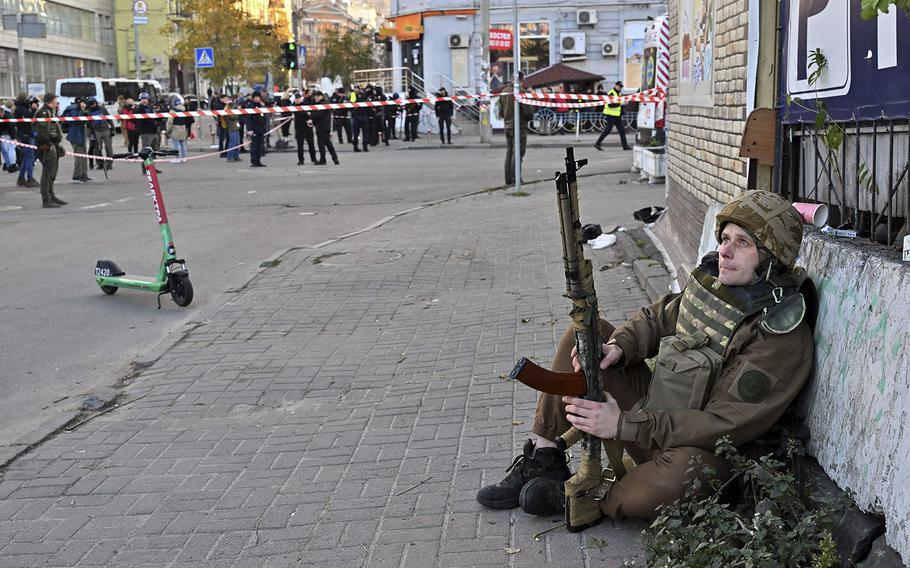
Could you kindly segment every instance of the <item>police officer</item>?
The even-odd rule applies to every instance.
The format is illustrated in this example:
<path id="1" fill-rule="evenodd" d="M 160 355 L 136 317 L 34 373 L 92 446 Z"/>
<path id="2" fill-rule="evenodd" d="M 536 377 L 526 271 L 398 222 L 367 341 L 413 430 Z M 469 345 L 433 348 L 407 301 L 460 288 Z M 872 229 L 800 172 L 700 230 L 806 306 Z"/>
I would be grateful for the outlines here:
<path id="1" fill-rule="evenodd" d="M 396 103 L 395 105 L 388 105 L 384 107 L 384 114 L 385 128 L 389 138 L 392 139 L 397 139 L 396 122 L 399 111 L 399 107 Z M 400 97 L 398 93 L 393 93 L 389 98 L 389 100 L 397 101 Z"/>
<path id="2" fill-rule="evenodd" d="M 377 106 L 370 109 L 372 113 L 371 120 L 371 129 L 373 133 L 373 145 L 378 145 L 380 137 L 387 147 L 389 144 L 389 139 L 390 135 L 388 131 L 385 116 L 385 112 L 386 106 Z M 373 89 L 372 101 L 383 103 L 388 101 L 388 97 L 384 94 L 381 86 L 375 85 Z"/>
<path id="3" fill-rule="evenodd" d="M 418 128 L 422 103 L 416 102 L 412 102 L 405 105 L 404 141 L 413 141 L 418 139 Z M 418 93 L 414 86 L 408 89 L 408 99 L 417 99 Z"/>
<path id="4" fill-rule="evenodd" d="M 293 113 L 293 120 L 297 147 L 298 165 L 304 165 L 304 143 L 306 143 L 311 161 L 315 164 L 317 161 L 313 129 L 313 123 L 311 119 L 311 112 L 307 111 L 300 111 Z M 312 91 L 307 90 L 306 94 L 298 94 L 296 105 L 310 105 L 314 103 L 313 98 L 308 94 Z"/>
<path id="5" fill-rule="evenodd" d="M 332 110 L 333 128 L 337 134 L 339 144 L 343 144 L 342 132 L 345 133 L 348 145 L 352 143 L 351 123 L 348 109 L 341 108 Z M 331 103 L 343 103 L 348 102 L 344 87 L 339 87 L 332 96 L 329 101 Z"/>
<path id="6" fill-rule="evenodd" d="M 66 153 L 61 145 L 63 134 L 59 122 L 53 121 L 41 121 L 36 123 L 36 129 L 37 133 L 35 143 L 38 148 L 38 157 L 42 164 L 42 173 L 40 182 L 42 201 L 42 206 L 46 208 L 55 208 L 68 203 L 55 196 L 54 184 L 58 169 L 58 159 Z M 43 98 L 45 104 L 35 113 L 35 119 L 56 117 L 58 102 L 56 95 L 52 93 L 46 93 Z"/>
<path id="7" fill-rule="evenodd" d="M 332 120 L 331 111 L 327 110 L 318 110 L 310 113 L 310 124 L 315 131 L 320 155 L 320 159 L 315 163 L 318 165 L 326 165 L 326 149 L 329 152 L 335 165 L 339 165 L 339 161 L 331 138 L 331 124 Z M 320 91 L 316 90 L 313 94 L 315 104 L 323 104 L 325 101 L 324 94 Z"/>
<path id="8" fill-rule="evenodd" d="M 454 103 L 450 100 L 437 100 L 434 105 L 434 110 L 438 122 L 440 139 L 442 144 L 452 144 L 451 137 L 452 120 L 454 113 Z M 442 86 L 436 94 L 437 97 L 443 98 L 448 97 L 448 93 Z"/>
<path id="9" fill-rule="evenodd" d="M 262 114 L 257 113 L 246 115 L 248 129 L 251 133 L 250 156 L 251 162 L 250 167 L 265 167 L 261 160 L 264 150 L 264 137 L 266 130 L 266 117 Z M 249 101 L 246 104 L 246 108 L 260 108 L 264 107 L 262 100 L 262 94 L 258 89 L 252 93 Z"/>
<path id="10" fill-rule="evenodd" d="M 602 496 L 597 511 L 616 520 L 628 517 L 652 517 L 659 506 L 683 496 L 685 483 L 694 476 L 689 459 L 700 458 L 723 481 L 729 477 L 729 465 L 713 451 L 717 440 L 726 435 L 739 447 L 768 432 L 808 381 L 813 364 L 814 342 L 810 325 L 816 315 L 808 310 L 802 293 L 815 291 L 804 270 L 794 266 L 802 238 L 802 221 L 791 204 L 776 194 L 754 190 L 731 200 L 716 217 L 718 251 L 706 255 L 681 293 L 667 295 L 617 327 L 601 321 L 606 342 L 600 367 L 606 402 L 544 394 L 539 397 L 533 430 L 538 439 L 529 440 L 504 481 L 482 488 L 476 499 L 485 506 L 504 509 L 519 506 L 531 514 L 556 514 L 564 508 L 563 492 L 572 490 L 566 457 L 558 442 L 570 427 L 603 438 L 620 440 L 637 465 L 616 483 L 605 482 L 589 494 Z M 570 330 L 560 339 L 552 370 L 570 372 L 579 368 L 574 351 L 574 333 Z M 655 369 L 652 373 L 643 360 L 656 356 Z"/>
<path id="11" fill-rule="evenodd" d="M 632 148 L 628 146 L 625 134 L 625 126 L 621 120 L 622 108 L 622 103 L 608 103 L 604 105 L 603 113 L 606 123 L 603 131 L 593 146 L 598 150 L 602 150 L 601 142 L 607 137 L 615 126 L 620 137 L 623 150 L 629 150 Z M 618 97 L 622 95 L 623 83 L 618 80 L 607 94 L 609 96 Z"/>
<path id="12" fill-rule="evenodd" d="M 358 146 L 359 139 L 363 152 L 368 152 L 371 138 L 370 121 L 370 109 L 367 107 L 359 107 L 351 109 L 352 136 L 352 141 L 355 153 L 362 151 Z M 368 100 L 366 91 L 356 87 L 351 93 L 349 99 L 351 103 L 364 102 Z"/>
<path id="13" fill-rule="evenodd" d="M 113 156 L 112 143 L 113 126 L 110 120 L 93 120 L 88 123 L 88 129 L 96 141 L 97 155 L 102 155 L 102 148 L 105 156 L 109 158 Z M 106 114 L 106 109 L 100 105 L 94 97 L 89 97 L 86 99 L 87 111 L 90 116 L 101 116 Z M 112 167 L 112 161 L 108 160 L 97 160 L 99 169 L 103 167 L 109 171 Z"/>

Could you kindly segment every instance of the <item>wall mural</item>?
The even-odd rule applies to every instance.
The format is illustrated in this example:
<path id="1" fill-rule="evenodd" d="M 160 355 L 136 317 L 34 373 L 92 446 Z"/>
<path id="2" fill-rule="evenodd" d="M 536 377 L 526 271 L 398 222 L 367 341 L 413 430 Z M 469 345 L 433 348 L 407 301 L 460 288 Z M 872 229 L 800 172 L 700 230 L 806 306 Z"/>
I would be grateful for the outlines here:
<path id="1" fill-rule="evenodd" d="M 678 72 L 679 82 L 679 104 L 684 105 L 714 107 L 713 91 L 714 81 L 715 23 L 715 0 L 679 0 L 679 58 Z"/>

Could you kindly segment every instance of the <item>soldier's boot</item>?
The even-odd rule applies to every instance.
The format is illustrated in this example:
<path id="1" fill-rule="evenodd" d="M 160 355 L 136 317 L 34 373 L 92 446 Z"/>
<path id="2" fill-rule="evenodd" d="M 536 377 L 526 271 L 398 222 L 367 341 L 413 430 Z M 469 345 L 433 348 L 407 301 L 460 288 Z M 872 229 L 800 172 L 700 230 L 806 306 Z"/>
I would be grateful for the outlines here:
<path id="1" fill-rule="evenodd" d="M 519 496 L 519 504 L 523 511 L 529 514 L 539 516 L 547 516 L 565 513 L 565 482 L 544 477 L 540 477 L 530 480 L 522 489 Z"/>
<path id="2" fill-rule="evenodd" d="M 69 203 L 61 199 L 54 194 L 51 194 L 51 196 L 50 200 L 55 203 L 59 205 L 65 205 Z"/>
<path id="3" fill-rule="evenodd" d="M 529 439 L 524 445 L 522 454 L 516 457 L 507 470 L 508 474 L 503 480 L 498 483 L 486 486 L 478 491 L 476 498 L 479 503 L 487 507 L 495 509 L 511 509 L 519 506 L 519 497 L 523 487 L 532 480 L 538 478 L 546 478 L 555 480 L 562 483 L 572 475 L 567 464 L 567 457 L 565 452 L 556 448 L 535 448 L 533 441 Z"/>

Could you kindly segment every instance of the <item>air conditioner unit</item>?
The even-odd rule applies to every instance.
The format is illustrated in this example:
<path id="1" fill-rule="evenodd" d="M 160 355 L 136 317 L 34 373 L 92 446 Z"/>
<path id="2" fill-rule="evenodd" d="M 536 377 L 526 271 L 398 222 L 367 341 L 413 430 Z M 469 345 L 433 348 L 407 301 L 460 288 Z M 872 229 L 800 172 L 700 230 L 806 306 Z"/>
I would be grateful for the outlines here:
<path id="1" fill-rule="evenodd" d="M 469 41 L 470 37 L 469 34 L 450 34 L 448 37 L 448 44 L 451 49 L 468 48 L 469 46 Z"/>
<path id="2" fill-rule="evenodd" d="M 583 32 L 564 32 L 560 34 L 560 54 L 564 56 L 585 55 L 586 51 L 585 40 L 586 34 Z"/>
<path id="3" fill-rule="evenodd" d="M 614 57 L 618 55 L 619 49 L 619 42 L 615 41 L 608 41 L 602 43 L 602 55 L 605 57 Z"/>
<path id="4" fill-rule="evenodd" d="M 593 25 L 597 23 L 597 14 L 596 10 L 590 9 L 581 9 L 576 12 L 578 26 L 579 25 Z"/>

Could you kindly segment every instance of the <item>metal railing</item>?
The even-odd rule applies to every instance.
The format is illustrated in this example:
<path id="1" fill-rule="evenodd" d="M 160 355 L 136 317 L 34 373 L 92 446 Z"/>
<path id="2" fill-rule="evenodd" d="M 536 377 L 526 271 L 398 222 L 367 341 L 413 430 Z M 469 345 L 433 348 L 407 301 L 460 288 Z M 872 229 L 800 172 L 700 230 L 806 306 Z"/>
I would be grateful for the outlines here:
<path id="1" fill-rule="evenodd" d="M 467 100 L 465 101 L 455 101 L 455 106 L 456 112 L 461 114 L 473 122 L 480 123 L 480 110 L 476 100 Z M 466 86 L 456 84 L 453 79 L 441 73 L 438 74 L 441 80 L 441 86 L 446 88 L 447 92 L 452 95 L 470 95 L 475 93 Z"/>
<path id="2" fill-rule="evenodd" d="M 828 224 L 832 226 L 850 225 L 862 235 L 889 246 L 893 245 L 898 233 L 910 218 L 910 119 L 882 119 L 873 121 L 859 121 L 839 123 L 845 134 L 843 142 L 832 150 L 824 141 L 824 132 L 809 124 L 785 126 L 784 137 L 783 174 L 781 190 L 794 201 L 811 201 L 828 204 L 830 215 Z"/>
<path id="3" fill-rule="evenodd" d="M 372 84 L 381 86 L 385 93 L 390 94 L 399 90 L 402 94 L 406 93 L 411 88 L 415 88 L 419 94 L 426 93 L 425 81 L 421 76 L 413 72 L 410 68 L 404 67 L 390 67 L 388 68 L 366 69 L 353 71 L 354 82 L 360 85 Z M 400 80 L 395 76 L 400 74 Z"/>

